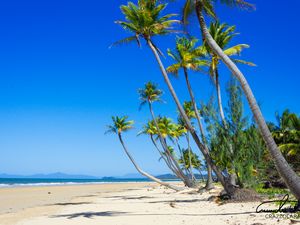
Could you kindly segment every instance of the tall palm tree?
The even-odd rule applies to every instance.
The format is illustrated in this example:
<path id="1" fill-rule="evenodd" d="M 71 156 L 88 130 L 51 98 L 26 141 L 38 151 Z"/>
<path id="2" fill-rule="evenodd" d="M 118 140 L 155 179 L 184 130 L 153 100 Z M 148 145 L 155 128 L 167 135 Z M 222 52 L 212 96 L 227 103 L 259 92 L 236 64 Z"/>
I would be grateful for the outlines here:
<path id="1" fill-rule="evenodd" d="M 240 55 L 243 49 L 249 48 L 249 45 L 243 44 L 239 44 L 229 47 L 228 46 L 233 37 L 237 35 L 235 32 L 235 26 L 229 26 L 224 23 L 220 24 L 217 20 L 217 22 L 211 23 L 209 28 L 209 32 L 216 42 L 224 52 L 233 62 L 247 65 L 252 66 L 256 65 L 252 63 L 247 61 L 233 58 L 232 56 Z M 211 78 L 216 87 L 218 103 L 219 111 L 222 122 L 225 128 L 228 128 L 224 113 L 222 101 L 221 90 L 219 78 L 219 70 L 218 68 L 220 63 L 220 59 L 218 55 L 214 53 L 204 40 L 204 45 L 207 52 L 211 57 L 210 61 L 209 72 Z"/>
<path id="2" fill-rule="evenodd" d="M 195 117 L 197 120 L 200 131 L 200 134 L 204 145 L 208 150 L 207 141 L 205 135 L 203 126 L 198 108 L 196 102 L 191 84 L 189 78 L 188 70 L 197 71 L 203 71 L 202 67 L 210 65 L 207 60 L 203 59 L 206 52 L 203 46 L 196 47 L 197 39 L 193 38 L 189 39 L 185 37 L 181 37 L 176 39 L 176 51 L 174 52 L 168 49 L 168 55 L 174 59 L 175 63 L 167 68 L 167 71 L 178 77 L 179 70 L 183 70 L 186 82 L 193 108 L 195 113 Z M 206 185 L 206 189 L 213 189 L 213 180 L 211 174 L 211 165 L 207 162 L 208 177 Z"/>
<path id="3" fill-rule="evenodd" d="M 126 116 L 121 117 L 115 116 L 117 117 L 112 117 L 113 124 L 108 126 L 108 129 L 106 133 L 113 133 L 117 134 L 119 139 L 126 154 L 136 169 L 139 173 L 153 181 L 158 183 L 169 188 L 178 191 L 183 189 L 175 186 L 174 186 L 162 181 L 151 175 L 142 170 L 135 161 L 134 159 L 129 152 L 124 142 L 122 137 L 122 133 L 132 129 L 132 124 L 135 122 L 131 121 L 127 121 L 128 117 Z"/>
<path id="4" fill-rule="evenodd" d="M 172 163 L 175 167 L 176 168 L 174 171 L 179 178 L 183 180 L 185 184 L 189 187 L 193 186 L 192 182 L 189 181 L 188 177 L 185 176 L 178 163 L 176 159 L 174 159 L 173 155 L 169 153 L 167 143 L 166 145 L 165 139 L 163 135 L 163 131 L 160 125 L 161 125 L 161 121 L 157 121 L 157 119 L 155 116 L 153 109 L 153 103 L 156 102 L 162 102 L 161 97 L 163 93 L 160 89 L 157 88 L 157 85 L 150 82 L 146 83 L 144 88 L 138 90 L 138 92 L 140 96 L 141 104 L 140 103 L 140 108 L 146 104 L 148 104 L 151 115 L 155 126 L 156 126 L 158 134 L 158 137 L 163 148 Z"/>
<path id="5" fill-rule="evenodd" d="M 218 21 L 210 24 L 209 31 L 212 36 L 218 45 L 219 45 L 226 55 L 230 57 L 230 59 L 236 63 L 239 63 L 251 66 L 256 66 L 253 63 L 238 59 L 232 57 L 240 54 L 244 48 L 249 48 L 249 45 L 243 44 L 239 44 L 229 47 L 228 46 L 233 37 L 237 35 L 235 32 L 235 26 L 229 26 L 224 23 L 220 24 Z M 204 40 L 204 45 L 208 55 L 210 56 L 209 74 L 212 80 L 215 85 L 217 94 L 218 105 L 220 117 L 224 127 L 227 131 L 229 128 L 225 116 L 223 108 L 222 99 L 221 88 L 219 78 L 219 70 L 218 68 L 220 63 L 220 59 L 217 54 L 214 53 Z M 236 176 L 233 172 L 230 175 L 230 182 L 234 185 L 236 185 Z M 233 148 L 231 144 L 229 144 L 229 151 L 233 156 Z M 232 159 L 232 167 L 234 167 L 234 162 Z"/>
<path id="6" fill-rule="evenodd" d="M 225 54 L 221 48 L 216 42 L 211 35 L 206 25 L 204 14 L 206 14 L 212 17 L 217 18 L 214 9 L 213 2 L 216 2 L 218 0 L 187 0 L 184 9 L 184 15 L 187 15 L 193 9 L 195 10 L 201 29 L 202 37 L 212 50 L 223 62 L 228 68 L 231 72 L 239 81 L 247 99 L 257 124 L 274 162 L 278 172 L 291 191 L 300 202 L 300 178 L 291 167 L 283 156 L 275 142 L 259 107 L 252 91 L 243 73 L 239 69 L 233 61 Z M 231 6 L 246 8 L 254 8 L 253 5 L 243 0 L 220 0 L 220 2 L 225 4 Z M 188 16 L 184 16 L 185 20 Z"/>

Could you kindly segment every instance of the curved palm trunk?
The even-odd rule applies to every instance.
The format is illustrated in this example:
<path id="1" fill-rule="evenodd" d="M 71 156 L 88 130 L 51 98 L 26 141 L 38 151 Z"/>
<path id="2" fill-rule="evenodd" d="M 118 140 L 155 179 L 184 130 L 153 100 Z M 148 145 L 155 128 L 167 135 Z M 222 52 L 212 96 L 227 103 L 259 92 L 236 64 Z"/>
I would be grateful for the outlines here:
<path id="1" fill-rule="evenodd" d="M 205 136 L 204 129 L 202 124 L 200 115 L 195 99 L 190 82 L 188 77 L 188 73 L 186 68 L 184 68 L 184 73 L 187 86 L 189 93 L 193 106 L 196 116 L 196 117 L 200 131 L 201 137 L 204 145 L 208 150 L 207 141 Z M 208 190 L 212 189 L 213 187 L 212 170 L 211 166 L 208 162 L 207 165 L 207 173 L 210 175 L 208 175 L 205 188 Z"/>
<path id="2" fill-rule="evenodd" d="M 189 175 L 189 171 L 187 167 L 188 164 L 187 163 L 184 157 L 184 156 L 183 152 L 180 146 L 178 145 L 180 144 L 177 144 L 180 154 L 181 158 L 183 159 L 184 169 L 185 172 L 188 177 Z"/>
<path id="3" fill-rule="evenodd" d="M 183 190 L 182 188 L 174 186 L 164 182 L 149 174 L 142 170 L 137 164 L 127 149 L 123 141 L 121 134 L 119 132 L 118 136 L 121 143 L 126 154 L 135 167 L 139 173 L 153 181 L 158 183 L 164 186 L 174 190 L 177 191 Z"/>
<path id="4" fill-rule="evenodd" d="M 159 55 L 156 49 L 153 45 L 151 41 L 148 38 L 147 42 L 153 53 L 158 63 L 161 70 L 163 76 L 171 94 L 184 121 L 186 125 L 190 131 L 193 138 L 200 151 L 201 151 L 207 163 L 211 165 L 213 170 L 221 183 L 226 191 L 226 192 L 231 193 L 233 192 L 234 187 L 233 187 L 227 182 L 226 182 L 225 178 L 222 173 L 222 172 L 214 163 L 211 157 L 210 157 L 208 149 L 202 144 L 192 125 L 187 116 L 183 108 L 180 103 L 178 98 L 172 85 L 170 81 L 166 71 L 163 65 Z"/>
<path id="5" fill-rule="evenodd" d="M 272 157 L 278 172 L 284 181 L 296 198 L 300 201 L 300 178 L 290 166 L 281 153 L 276 144 L 266 123 L 263 116 L 261 111 L 258 105 L 251 89 L 247 81 L 242 73 L 238 68 L 222 50 L 217 44 L 210 34 L 207 28 L 204 17 L 202 13 L 202 3 L 198 0 L 196 2 L 196 11 L 198 19 L 200 24 L 202 35 L 205 40 L 210 47 L 220 58 L 229 69 L 232 73 L 239 81 L 244 92 L 256 121 L 259 127 L 260 131 Z"/>
<path id="6" fill-rule="evenodd" d="M 166 143 L 163 138 L 159 129 L 158 123 L 155 116 L 152 107 L 152 105 L 149 101 L 149 109 L 153 120 L 155 125 L 157 128 L 158 132 L 158 136 L 162 146 L 165 151 L 171 159 L 173 164 L 175 165 L 177 173 L 175 174 L 179 175 L 178 179 L 179 178 L 184 182 L 186 186 L 191 187 L 193 187 L 193 184 L 189 179 L 182 171 L 178 163 L 174 158 L 172 154 L 170 154 L 170 153 L 166 144 Z"/>
<path id="7" fill-rule="evenodd" d="M 186 137 L 188 145 L 188 149 L 189 163 L 190 173 L 193 180 L 196 181 L 196 179 L 193 172 L 193 168 L 191 156 L 191 153 L 192 149 L 191 151 L 190 141 L 189 132 L 187 132 Z"/>
<path id="8" fill-rule="evenodd" d="M 159 148 L 152 135 L 150 135 L 150 138 L 153 144 L 159 153 L 162 159 L 164 160 L 166 164 L 173 173 L 177 176 L 178 176 L 177 174 L 176 167 L 175 169 L 171 162 L 169 158 L 170 157 L 168 157 L 165 155 L 163 153 Z"/>

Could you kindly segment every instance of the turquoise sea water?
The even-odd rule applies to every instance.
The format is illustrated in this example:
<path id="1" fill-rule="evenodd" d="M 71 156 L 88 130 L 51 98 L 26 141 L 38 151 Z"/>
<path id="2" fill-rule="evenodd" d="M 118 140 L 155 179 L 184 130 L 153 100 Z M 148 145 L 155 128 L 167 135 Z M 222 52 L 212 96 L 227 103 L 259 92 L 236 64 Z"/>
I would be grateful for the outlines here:
<path id="1" fill-rule="evenodd" d="M 149 180 L 147 179 L 142 178 L 136 179 L 43 179 L 33 178 L 35 179 L 27 178 L 0 178 L 0 188 L 2 187 L 6 187 L 27 186 L 39 186 L 60 185 L 66 185 L 87 184 L 108 183 L 115 183 L 134 182 L 149 182 Z"/>

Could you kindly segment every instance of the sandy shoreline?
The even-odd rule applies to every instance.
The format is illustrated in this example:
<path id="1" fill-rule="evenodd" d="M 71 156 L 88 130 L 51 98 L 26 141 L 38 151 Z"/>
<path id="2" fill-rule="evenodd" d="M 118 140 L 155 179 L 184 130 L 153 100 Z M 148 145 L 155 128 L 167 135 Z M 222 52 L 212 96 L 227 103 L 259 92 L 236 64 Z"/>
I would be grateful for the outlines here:
<path id="1" fill-rule="evenodd" d="M 188 224 L 194 225 L 203 224 L 231 224 L 236 225 L 241 224 L 290 224 L 290 220 L 265 219 L 265 214 L 258 214 L 254 212 L 259 202 L 245 203 L 233 203 L 222 205 L 209 201 L 208 198 L 213 195 L 217 195 L 219 190 L 215 190 L 205 194 L 178 193 L 161 187 L 153 183 L 125 183 L 121 184 L 104 184 L 61 186 L 25 187 L 11 188 L 0 188 L 0 225 L 61 225 L 78 224 L 129 225 L 133 224 L 140 225 Z"/>

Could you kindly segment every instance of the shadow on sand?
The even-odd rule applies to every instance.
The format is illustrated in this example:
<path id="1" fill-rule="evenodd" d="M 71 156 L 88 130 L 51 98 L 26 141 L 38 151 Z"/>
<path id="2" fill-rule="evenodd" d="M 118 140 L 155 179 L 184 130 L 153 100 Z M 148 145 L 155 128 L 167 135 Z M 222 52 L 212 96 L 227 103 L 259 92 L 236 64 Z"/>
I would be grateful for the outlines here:
<path id="1" fill-rule="evenodd" d="M 128 214 L 125 212 L 109 211 L 106 211 L 102 212 L 85 212 L 69 214 L 65 214 L 59 215 L 51 216 L 51 218 L 62 218 L 64 217 L 68 219 L 72 219 L 82 217 L 91 219 L 95 217 L 106 217 L 119 216 L 123 214 Z"/>
<path id="2" fill-rule="evenodd" d="M 183 214 L 177 213 L 179 214 L 173 213 L 169 213 L 162 214 L 164 213 L 150 214 L 152 213 L 147 214 L 133 213 L 114 211 L 105 211 L 103 212 L 85 212 L 70 214 L 66 214 L 51 216 L 51 218 L 60 218 L 75 219 L 81 217 L 87 218 L 91 219 L 95 217 L 104 217 L 123 216 L 190 216 L 195 217 L 195 216 L 199 217 L 214 216 L 229 216 L 240 215 L 251 214 L 255 212 L 243 212 L 223 213 L 203 214 Z"/>
<path id="3" fill-rule="evenodd" d="M 48 205 L 46 206 L 69 206 L 74 205 L 72 206 L 77 205 L 81 205 L 90 204 L 94 204 L 91 202 L 75 202 L 73 203 L 68 202 L 64 203 L 56 203 Z"/>

